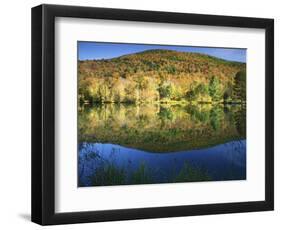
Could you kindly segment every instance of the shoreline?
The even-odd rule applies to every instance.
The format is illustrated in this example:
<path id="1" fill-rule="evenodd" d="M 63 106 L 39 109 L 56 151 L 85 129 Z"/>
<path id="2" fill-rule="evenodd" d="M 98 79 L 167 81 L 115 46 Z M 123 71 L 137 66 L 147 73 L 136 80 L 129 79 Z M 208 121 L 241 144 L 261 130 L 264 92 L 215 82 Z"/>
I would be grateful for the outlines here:
<path id="1" fill-rule="evenodd" d="M 94 102 L 84 101 L 79 103 L 80 106 L 87 105 L 104 105 L 108 104 L 125 105 L 144 105 L 148 104 L 167 105 L 242 105 L 240 106 L 246 105 L 246 102 L 245 101 L 241 102 L 236 101 L 232 101 L 224 102 L 226 101 L 219 102 L 199 101 L 187 101 L 181 100 L 183 101 L 157 101 L 151 102 L 151 101 L 131 102 L 116 102 L 110 101 L 98 102 Z"/>

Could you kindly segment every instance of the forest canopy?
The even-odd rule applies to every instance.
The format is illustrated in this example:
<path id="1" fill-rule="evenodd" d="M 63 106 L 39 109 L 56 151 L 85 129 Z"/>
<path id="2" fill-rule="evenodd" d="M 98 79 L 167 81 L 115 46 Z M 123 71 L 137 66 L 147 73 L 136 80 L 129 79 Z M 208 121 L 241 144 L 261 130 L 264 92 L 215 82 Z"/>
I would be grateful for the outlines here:
<path id="1" fill-rule="evenodd" d="M 204 54 L 158 49 L 160 50 L 148 50 L 143 52 L 121 56 L 116 58 L 97 60 L 88 60 L 78 61 L 78 81 L 79 79 L 78 97 L 80 103 L 144 103 L 153 102 L 157 103 L 180 102 L 186 102 L 191 103 L 195 102 L 210 103 L 245 103 L 246 99 L 246 63 L 228 61 Z"/>

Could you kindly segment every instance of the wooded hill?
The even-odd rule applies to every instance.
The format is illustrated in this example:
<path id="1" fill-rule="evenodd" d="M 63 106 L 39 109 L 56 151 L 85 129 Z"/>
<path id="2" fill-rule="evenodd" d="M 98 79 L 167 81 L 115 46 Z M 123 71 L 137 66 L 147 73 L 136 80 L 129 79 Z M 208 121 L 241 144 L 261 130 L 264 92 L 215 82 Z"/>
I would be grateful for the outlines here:
<path id="1" fill-rule="evenodd" d="M 199 102 L 220 103 L 245 102 L 246 98 L 246 63 L 228 61 L 204 54 L 157 49 L 158 50 L 148 50 L 143 52 L 121 56 L 116 58 L 99 60 L 90 60 L 78 61 L 79 103 L 135 103 L 158 102 Z"/>

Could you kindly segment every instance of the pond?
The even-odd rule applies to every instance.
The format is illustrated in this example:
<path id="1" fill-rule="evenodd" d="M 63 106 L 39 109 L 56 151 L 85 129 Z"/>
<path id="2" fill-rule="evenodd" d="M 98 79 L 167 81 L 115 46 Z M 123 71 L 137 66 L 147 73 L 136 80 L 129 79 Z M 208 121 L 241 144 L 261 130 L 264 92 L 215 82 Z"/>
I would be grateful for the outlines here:
<path id="1" fill-rule="evenodd" d="M 129 104 L 98 104 L 90 106 L 80 106 L 78 114 L 79 129 L 78 164 L 78 186 L 95 186 L 141 184 L 208 181 L 241 180 L 246 180 L 246 113 L 245 106 L 238 105 L 184 104 L 156 104 L 139 105 Z"/>

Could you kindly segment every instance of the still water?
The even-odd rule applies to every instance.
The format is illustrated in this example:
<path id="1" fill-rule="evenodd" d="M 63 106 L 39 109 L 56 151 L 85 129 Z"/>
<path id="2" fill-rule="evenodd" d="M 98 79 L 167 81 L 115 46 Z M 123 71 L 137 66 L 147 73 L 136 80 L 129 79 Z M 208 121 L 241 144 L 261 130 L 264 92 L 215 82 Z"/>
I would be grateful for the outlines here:
<path id="1" fill-rule="evenodd" d="M 246 117 L 245 108 L 240 105 L 224 106 L 200 105 L 174 105 L 160 104 L 141 105 L 105 104 L 79 108 L 79 137 L 78 186 L 90 186 L 136 184 L 166 183 L 181 182 L 234 180 L 246 180 L 246 130 L 245 121 Z"/>

